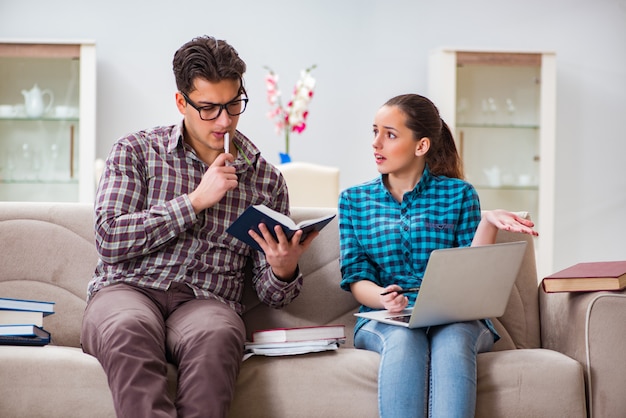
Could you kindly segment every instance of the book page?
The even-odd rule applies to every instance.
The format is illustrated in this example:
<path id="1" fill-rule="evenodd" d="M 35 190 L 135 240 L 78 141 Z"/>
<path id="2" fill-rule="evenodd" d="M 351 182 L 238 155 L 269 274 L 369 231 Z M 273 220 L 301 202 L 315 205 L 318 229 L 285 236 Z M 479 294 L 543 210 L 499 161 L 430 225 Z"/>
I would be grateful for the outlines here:
<path id="1" fill-rule="evenodd" d="M 333 213 L 332 215 L 328 215 L 313 219 L 309 220 L 304 220 L 298 223 L 296 227 L 299 229 L 301 229 L 307 226 L 312 225 L 324 220 L 331 218 L 335 216 Z"/>
<path id="2" fill-rule="evenodd" d="M 254 208 L 266 215 L 272 218 L 281 223 L 287 227 L 294 230 L 299 228 L 298 227 L 291 218 L 264 205 L 254 205 Z"/>

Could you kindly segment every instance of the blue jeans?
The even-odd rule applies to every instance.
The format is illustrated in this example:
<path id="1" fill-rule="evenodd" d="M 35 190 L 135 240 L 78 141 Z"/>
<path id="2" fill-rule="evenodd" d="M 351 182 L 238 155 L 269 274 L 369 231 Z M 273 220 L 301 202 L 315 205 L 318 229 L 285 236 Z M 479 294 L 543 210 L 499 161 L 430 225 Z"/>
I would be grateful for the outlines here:
<path id="1" fill-rule="evenodd" d="M 476 405 L 476 357 L 478 353 L 488 351 L 493 347 L 494 339 L 493 335 L 482 321 L 475 321 L 423 328 L 412 329 L 382 323 L 375 321 L 369 321 L 355 334 L 355 347 L 378 352 L 381 356 L 378 381 L 378 405 L 381 418 L 436 417 L 474 417 Z"/>

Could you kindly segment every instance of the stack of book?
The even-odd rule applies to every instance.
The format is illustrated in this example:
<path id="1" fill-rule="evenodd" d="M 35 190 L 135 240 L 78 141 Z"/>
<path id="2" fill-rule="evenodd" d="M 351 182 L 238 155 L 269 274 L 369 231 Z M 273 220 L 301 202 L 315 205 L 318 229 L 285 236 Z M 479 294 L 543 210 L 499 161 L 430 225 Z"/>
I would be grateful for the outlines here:
<path id="1" fill-rule="evenodd" d="M 289 328 L 280 328 L 256 331 L 252 333 L 252 341 L 245 344 L 245 350 L 246 358 L 252 355 L 277 356 L 292 355 L 334 350 L 338 349 L 340 344 L 345 342 L 345 325 L 323 325 L 321 326 L 316 326 Z"/>
<path id="2" fill-rule="evenodd" d="M 50 334 L 43 327 L 43 317 L 54 313 L 54 302 L 48 302 L 20 299 L 0 298 L 0 345 L 25 345 L 42 346 L 50 343 Z"/>

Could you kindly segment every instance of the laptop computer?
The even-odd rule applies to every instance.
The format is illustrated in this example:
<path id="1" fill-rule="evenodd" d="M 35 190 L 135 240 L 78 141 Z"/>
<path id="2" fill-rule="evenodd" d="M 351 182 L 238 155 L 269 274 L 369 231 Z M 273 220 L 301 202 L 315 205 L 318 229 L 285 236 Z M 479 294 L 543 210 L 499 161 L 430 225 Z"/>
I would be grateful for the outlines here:
<path id="1" fill-rule="evenodd" d="M 414 307 L 393 314 L 386 310 L 380 310 L 354 314 L 358 316 L 394 325 L 412 328 L 425 327 L 450 323 L 498 317 L 504 314 L 512 288 L 518 274 L 526 248 L 526 241 L 471 247 L 466 247 L 435 250 L 431 253 Z"/>

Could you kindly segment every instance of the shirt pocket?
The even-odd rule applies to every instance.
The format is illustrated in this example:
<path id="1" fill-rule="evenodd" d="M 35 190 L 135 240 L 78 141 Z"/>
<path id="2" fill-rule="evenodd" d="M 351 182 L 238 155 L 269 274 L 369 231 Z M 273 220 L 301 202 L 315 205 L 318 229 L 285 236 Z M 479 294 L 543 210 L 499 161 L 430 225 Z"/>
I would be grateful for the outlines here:
<path id="1" fill-rule="evenodd" d="M 423 238 L 432 243 L 434 248 L 449 247 L 454 246 L 455 240 L 456 224 L 442 219 L 424 219 L 422 225 Z"/>

